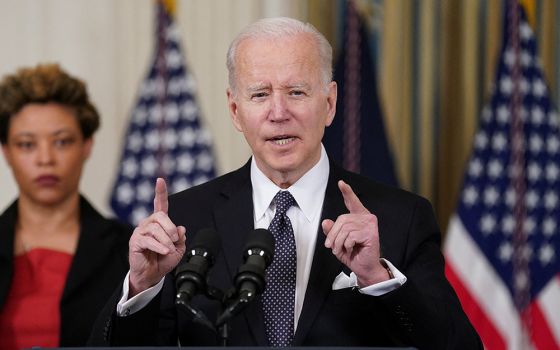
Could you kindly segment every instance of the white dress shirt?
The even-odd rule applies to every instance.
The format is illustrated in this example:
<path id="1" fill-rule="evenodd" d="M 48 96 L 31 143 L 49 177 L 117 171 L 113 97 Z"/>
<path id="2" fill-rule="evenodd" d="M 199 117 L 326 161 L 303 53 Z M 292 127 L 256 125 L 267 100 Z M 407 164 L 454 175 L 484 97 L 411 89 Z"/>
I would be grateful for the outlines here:
<path id="1" fill-rule="evenodd" d="M 288 209 L 287 214 L 292 224 L 295 238 L 297 260 L 295 303 L 294 315 L 295 319 L 294 328 L 295 329 L 301 312 L 312 263 L 323 203 L 329 175 L 329 162 L 324 149 L 322 148 L 319 162 L 286 190 L 292 194 L 297 204 Z M 274 197 L 281 189 L 262 173 L 253 158 L 251 165 L 251 179 L 253 191 L 254 219 L 255 228 L 267 228 L 274 217 L 275 211 Z"/>
<path id="2" fill-rule="evenodd" d="M 293 196 L 297 204 L 288 209 L 287 214 L 291 221 L 295 237 L 297 260 L 294 331 L 296 329 L 301 312 L 310 272 L 318 233 L 323 234 L 322 229 L 319 231 L 322 208 L 329 175 L 329 160 L 322 145 L 320 161 L 306 173 L 295 183 L 287 189 Z M 274 197 L 281 189 L 263 174 L 252 158 L 251 165 L 251 179 L 253 191 L 254 223 L 254 228 L 267 228 L 274 217 L 275 210 Z M 123 295 L 117 306 L 117 312 L 119 316 L 126 316 L 143 308 L 163 288 L 163 279 L 155 286 L 128 300 L 128 273 L 123 285 Z M 375 296 L 381 295 L 397 288 L 406 282 L 406 277 L 389 262 L 385 260 L 394 277 L 387 281 L 382 282 L 360 289 L 362 293 Z M 348 276 L 341 272 L 333 282 L 332 289 L 357 287 L 357 279 L 353 272 Z"/>

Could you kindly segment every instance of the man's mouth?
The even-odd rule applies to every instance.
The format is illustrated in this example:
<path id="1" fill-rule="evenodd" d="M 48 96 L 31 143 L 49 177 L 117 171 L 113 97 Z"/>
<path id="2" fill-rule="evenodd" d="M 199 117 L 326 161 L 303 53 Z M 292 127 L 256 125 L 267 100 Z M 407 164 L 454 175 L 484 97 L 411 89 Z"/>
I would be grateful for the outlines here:
<path id="1" fill-rule="evenodd" d="M 268 140 L 270 141 L 277 145 L 285 145 L 295 140 L 295 137 L 289 136 L 281 136 L 277 137 L 274 137 Z"/>

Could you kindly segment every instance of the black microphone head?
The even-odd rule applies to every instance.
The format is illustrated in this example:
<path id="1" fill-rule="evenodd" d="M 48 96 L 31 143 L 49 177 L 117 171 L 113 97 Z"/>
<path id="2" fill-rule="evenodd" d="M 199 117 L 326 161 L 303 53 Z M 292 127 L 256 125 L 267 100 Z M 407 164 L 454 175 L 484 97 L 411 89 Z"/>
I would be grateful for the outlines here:
<path id="1" fill-rule="evenodd" d="M 211 228 L 205 228 L 198 231 L 191 242 L 188 246 L 185 255 L 182 260 L 182 263 L 177 266 L 175 270 L 175 276 L 179 276 L 185 272 L 194 273 L 201 275 L 205 275 L 207 271 L 214 263 L 218 252 L 220 248 L 220 238 L 215 230 Z"/>
<path id="2" fill-rule="evenodd" d="M 186 303 L 198 293 L 203 293 L 206 289 L 206 278 L 209 268 L 213 265 L 220 247 L 220 239 L 216 231 L 210 228 L 206 228 L 198 231 L 189 246 L 184 258 L 184 262 L 177 266 L 175 270 L 175 282 L 177 290 L 176 303 Z"/>
<path id="3" fill-rule="evenodd" d="M 220 238 L 215 229 L 211 228 L 205 228 L 198 231 L 189 247 L 188 246 L 188 251 L 193 251 L 197 249 L 202 249 L 206 250 L 213 260 L 216 257 L 220 248 Z"/>
<path id="4" fill-rule="evenodd" d="M 269 230 L 265 229 L 255 229 L 247 234 L 244 250 L 246 255 L 248 250 L 257 248 L 263 251 L 267 257 L 272 257 L 274 253 L 275 241 L 274 237 Z"/>

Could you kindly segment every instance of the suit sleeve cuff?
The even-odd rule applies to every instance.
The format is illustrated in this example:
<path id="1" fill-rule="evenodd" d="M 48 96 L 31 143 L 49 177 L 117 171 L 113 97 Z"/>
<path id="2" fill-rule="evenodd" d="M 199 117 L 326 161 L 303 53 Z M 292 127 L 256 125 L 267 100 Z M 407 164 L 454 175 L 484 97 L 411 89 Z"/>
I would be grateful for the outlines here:
<path id="1" fill-rule="evenodd" d="M 387 268 L 392 272 L 393 278 L 386 281 L 381 282 L 359 289 L 360 293 L 373 296 L 380 296 L 390 292 L 398 288 L 404 284 L 407 279 L 392 263 L 385 259 L 381 258 L 386 264 Z M 353 272 L 350 277 L 354 280 L 358 279 Z"/>
<path id="2" fill-rule="evenodd" d="M 117 315 L 123 317 L 128 316 L 137 312 L 143 308 L 160 292 L 163 287 L 164 281 L 163 277 L 157 284 L 150 288 L 141 292 L 128 300 L 129 290 L 129 278 L 130 270 L 125 277 L 123 284 L 123 290 L 121 298 L 117 305 Z"/>

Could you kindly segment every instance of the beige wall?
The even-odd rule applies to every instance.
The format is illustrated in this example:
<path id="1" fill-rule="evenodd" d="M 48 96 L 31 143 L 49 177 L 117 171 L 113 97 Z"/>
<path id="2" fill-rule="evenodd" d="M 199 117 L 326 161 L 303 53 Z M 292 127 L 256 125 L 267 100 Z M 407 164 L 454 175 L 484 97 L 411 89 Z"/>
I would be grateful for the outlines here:
<path id="1" fill-rule="evenodd" d="M 150 0 L 0 0 L 0 77 L 22 66 L 34 65 L 40 62 L 58 62 L 69 71 L 87 81 L 91 95 L 102 116 L 102 127 L 96 135 L 94 152 L 87 164 L 81 185 L 82 192 L 105 214 L 111 213 L 107 203 L 121 149 L 121 142 L 139 84 L 148 69 L 153 46 L 154 3 Z M 260 17 L 284 15 L 305 18 L 306 3 L 296 0 L 235 0 L 179 0 L 177 6 L 177 20 L 188 65 L 198 84 L 198 99 L 203 115 L 203 122 L 213 133 L 219 173 L 230 171 L 244 163 L 250 154 L 242 135 L 233 130 L 228 116 L 225 95 L 226 83 L 225 54 L 230 41 L 242 27 Z M 17 189 L 3 157 L 0 161 L 0 212 L 17 196 Z"/>

